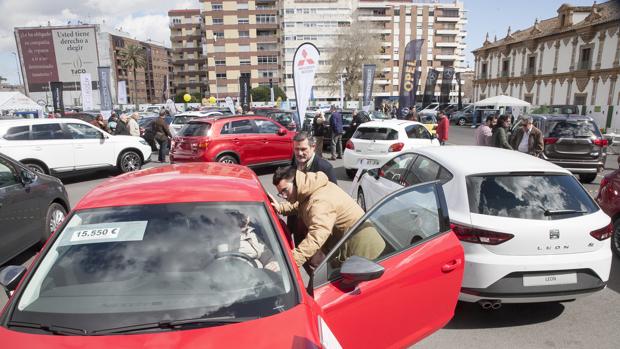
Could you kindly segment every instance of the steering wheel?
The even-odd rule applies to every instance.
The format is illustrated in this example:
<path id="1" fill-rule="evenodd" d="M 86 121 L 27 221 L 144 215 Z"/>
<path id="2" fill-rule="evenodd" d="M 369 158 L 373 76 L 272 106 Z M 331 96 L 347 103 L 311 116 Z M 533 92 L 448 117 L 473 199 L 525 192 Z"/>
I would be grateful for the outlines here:
<path id="1" fill-rule="evenodd" d="M 241 259 L 246 262 L 248 263 L 255 268 L 258 268 L 258 265 L 255 260 L 246 254 L 241 252 L 218 252 L 215 257 L 215 260 L 218 260 L 226 258 L 234 258 Z"/>

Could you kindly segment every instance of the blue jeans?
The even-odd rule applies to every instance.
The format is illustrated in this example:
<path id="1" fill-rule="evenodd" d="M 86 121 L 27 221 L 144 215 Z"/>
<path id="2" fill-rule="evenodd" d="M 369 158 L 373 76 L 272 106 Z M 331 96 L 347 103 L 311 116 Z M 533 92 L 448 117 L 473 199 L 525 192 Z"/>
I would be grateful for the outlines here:
<path id="1" fill-rule="evenodd" d="M 166 155 L 168 152 L 168 141 L 167 139 L 162 141 L 161 140 L 157 140 L 158 144 L 159 144 L 158 161 L 163 162 L 167 161 L 166 160 Z"/>
<path id="2" fill-rule="evenodd" d="M 338 157 L 341 158 L 343 153 L 342 146 L 342 134 L 334 134 L 332 135 L 331 144 L 331 152 L 332 158 L 335 158 L 337 152 Z"/>

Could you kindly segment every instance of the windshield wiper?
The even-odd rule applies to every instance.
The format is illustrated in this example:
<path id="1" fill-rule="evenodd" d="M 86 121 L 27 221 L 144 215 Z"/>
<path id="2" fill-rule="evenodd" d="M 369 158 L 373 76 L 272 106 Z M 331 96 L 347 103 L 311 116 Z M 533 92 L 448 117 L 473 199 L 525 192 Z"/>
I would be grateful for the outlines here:
<path id="1" fill-rule="evenodd" d="M 544 211 L 544 215 L 547 216 L 563 215 L 567 214 L 582 213 L 580 214 L 587 213 L 587 211 L 579 210 L 564 209 L 562 210 L 548 210 L 548 209 Z"/>
<path id="2" fill-rule="evenodd" d="M 6 324 L 10 327 L 18 327 L 36 329 L 51 333 L 57 335 L 85 335 L 89 334 L 87 330 L 53 325 L 47 325 L 35 323 L 11 321 Z"/>
<path id="3" fill-rule="evenodd" d="M 93 331 L 89 334 L 96 335 L 112 334 L 133 332 L 154 329 L 175 329 L 187 326 L 194 326 L 203 327 L 218 326 L 248 321 L 257 319 L 259 317 L 214 317 L 212 318 L 206 317 L 196 318 L 176 320 L 165 320 L 157 322 L 124 326 L 113 328 Z"/>

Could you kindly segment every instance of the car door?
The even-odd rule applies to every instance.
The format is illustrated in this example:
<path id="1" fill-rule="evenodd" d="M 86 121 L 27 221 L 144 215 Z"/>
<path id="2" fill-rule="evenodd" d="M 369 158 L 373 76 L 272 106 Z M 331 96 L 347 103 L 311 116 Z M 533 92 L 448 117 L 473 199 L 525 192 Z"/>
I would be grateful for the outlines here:
<path id="1" fill-rule="evenodd" d="M 313 298 L 322 309 L 324 318 L 343 348 L 372 348 L 405 347 L 418 341 L 444 326 L 453 316 L 461 285 L 464 265 L 462 248 L 454 233 L 450 230 L 448 213 L 442 188 L 435 182 L 405 188 L 392 194 L 371 209 L 343 238 L 316 269 L 312 279 Z M 353 285 L 345 281 L 340 274 L 340 269 L 344 262 L 354 255 L 376 263 L 385 270 L 380 277 Z"/>
<path id="2" fill-rule="evenodd" d="M 405 143 L 404 150 L 414 150 L 418 148 L 431 145 L 435 140 L 431 134 L 425 126 L 418 124 L 406 126 L 405 131 L 407 137 Z"/>
<path id="3" fill-rule="evenodd" d="M 386 196 L 405 186 L 405 178 L 408 168 L 415 158 L 417 154 L 406 153 L 395 157 L 390 160 L 378 170 L 378 178 L 369 174 L 365 176 L 368 185 L 363 185 L 366 208 L 370 208 Z"/>
<path id="4" fill-rule="evenodd" d="M 446 171 L 442 171 L 442 167 L 436 162 L 424 156 L 420 155 L 416 159 L 407 173 L 404 180 L 407 186 L 409 186 L 427 182 L 434 181 L 438 179 L 443 182 L 447 181 L 451 178 L 451 174 Z"/>
<path id="5" fill-rule="evenodd" d="M 260 161 L 262 151 L 262 135 L 259 135 L 254 124 L 250 119 L 243 119 L 229 122 L 224 125 L 220 133 L 220 139 L 215 141 L 220 142 L 219 152 L 232 151 L 239 155 L 240 160 L 240 164 L 247 165 L 255 164 Z"/>
<path id="6" fill-rule="evenodd" d="M 31 125 L 31 154 L 25 157 L 41 160 L 51 170 L 60 172 L 73 170 L 75 166 L 75 156 L 71 136 L 64 131 L 60 123 L 54 122 L 49 123 L 37 124 Z"/>
<path id="7" fill-rule="evenodd" d="M 76 170 L 110 166 L 115 166 L 117 161 L 114 142 L 105 134 L 92 125 L 77 123 L 66 123 L 65 126 L 67 131 L 73 139 L 73 145 L 75 157 L 75 166 Z"/>
<path id="8" fill-rule="evenodd" d="M 293 154 L 292 135 L 294 131 L 288 131 L 284 134 L 279 134 L 279 131 L 285 127 L 270 120 L 259 118 L 253 120 L 261 137 L 262 147 L 260 162 L 289 161 L 293 158 Z"/>

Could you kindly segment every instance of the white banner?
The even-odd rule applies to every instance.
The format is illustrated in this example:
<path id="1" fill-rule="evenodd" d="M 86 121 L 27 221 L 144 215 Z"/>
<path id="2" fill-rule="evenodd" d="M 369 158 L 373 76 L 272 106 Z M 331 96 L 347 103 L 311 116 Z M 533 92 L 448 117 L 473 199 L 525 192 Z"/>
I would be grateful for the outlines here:
<path id="1" fill-rule="evenodd" d="M 52 30 L 52 34 L 58 70 L 59 81 L 67 82 L 72 81 L 77 81 L 81 73 L 88 73 L 96 77 L 98 72 L 97 68 L 99 64 L 97 52 L 96 35 L 95 27 L 86 27 L 84 28 L 74 28 L 56 29 Z"/>
<path id="2" fill-rule="evenodd" d="M 234 103 L 231 97 L 229 96 L 225 98 L 225 103 L 226 105 L 230 110 L 232 114 L 235 114 L 235 110 Z"/>
<path id="3" fill-rule="evenodd" d="M 296 118 L 296 122 L 299 126 L 301 123 L 300 119 L 304 118 L 306 110 L 308 106 L 311 93 L 314 82 L 314 77 L 319 65 L 319 60 L 320 52 L 312 43 L 303 43 L 296 50 L 293 60 L 293 77 L 295 96 L 297 108 Z"/>
<path id="4" fill-rule="evenodd" d="M 126 81 L 118 81 L 117 95 L 118 103 L 118 104 L 122 105 L 127 104 L 127 100 Z"/>
<path id="5" fill-rule="evenodd" d="M 92 82 L 92 78 L 90 73 L 80 73 L 80 84 L 82 99 L 82 105 L 83 111 L 88 111 L 93 110 L 93 105 Z"/>

